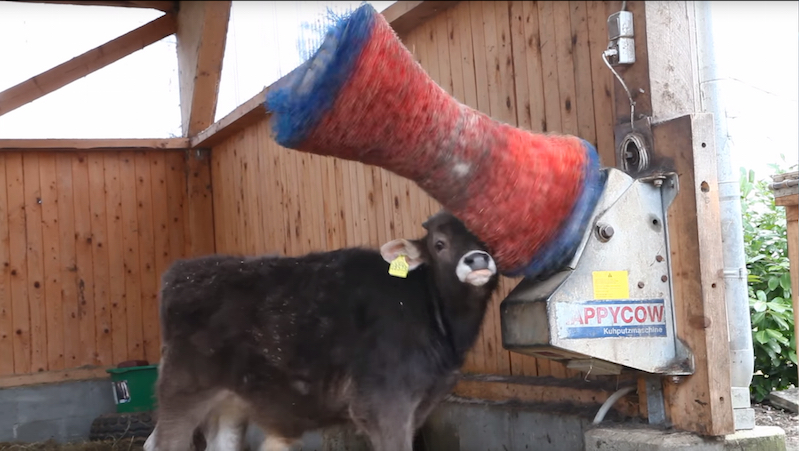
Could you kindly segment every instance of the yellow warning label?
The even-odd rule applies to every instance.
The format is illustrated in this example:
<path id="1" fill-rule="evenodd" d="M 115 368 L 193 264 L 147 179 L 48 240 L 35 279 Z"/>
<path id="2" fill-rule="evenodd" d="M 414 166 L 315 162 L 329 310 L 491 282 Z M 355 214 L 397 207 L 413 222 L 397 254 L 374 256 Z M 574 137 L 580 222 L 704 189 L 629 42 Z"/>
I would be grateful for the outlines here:
<path id="1" fill-rule="evenodd" d="M 409 266 L 406 261 L 404 255 L 400 255 L 390 263 L 389 272 L 390 275 L 402 278 L 406 278 L 408 274 L 409 270 Z"/>
<path id="2" fill-rule="evenodd" d="M 593 271 L 593 283 L 594 299 L 600 300 L 619 299 L 629 299 L 629 294 L 628 271 Z"/>

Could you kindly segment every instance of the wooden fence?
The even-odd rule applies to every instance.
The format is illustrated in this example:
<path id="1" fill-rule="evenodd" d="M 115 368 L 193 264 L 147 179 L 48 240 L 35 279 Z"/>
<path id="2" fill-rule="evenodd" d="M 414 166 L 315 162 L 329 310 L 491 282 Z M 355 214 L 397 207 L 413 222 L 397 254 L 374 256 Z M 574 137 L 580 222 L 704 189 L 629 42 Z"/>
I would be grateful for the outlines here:
<path id="1" fill-rule="evenodd" d="M 157 303 L 160 275 L 171 261 L 188 254 L 185 152 L 167 151 L 134 152 L 110 150 L 83 152 L 38 151 L 27 150 L 0 152 L 0 331 L 0 376 L 53 372 L 87 366 L 106 367 L 131 358 L 158 362 L 160 345 Z"/>

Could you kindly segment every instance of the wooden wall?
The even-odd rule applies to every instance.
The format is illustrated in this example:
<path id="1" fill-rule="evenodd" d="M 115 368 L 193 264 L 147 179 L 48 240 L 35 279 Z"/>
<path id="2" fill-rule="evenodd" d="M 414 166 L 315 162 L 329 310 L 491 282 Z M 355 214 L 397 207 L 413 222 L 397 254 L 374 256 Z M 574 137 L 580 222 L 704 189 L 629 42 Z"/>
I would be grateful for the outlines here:
<path id="1" fill-rule="evenodd" d="M 55 372 L 86 366 L 106 367 L 128 359 L 145 359 L 153 363 L 158 361 L 160 348 L 157 299 L 161 273 L 173 259 L 186 255 L 189 244 L 187 234 L 186 151 L 131 152 L 114 150 L 83 152 L 21 151 L 0 152 L 0 380 L 17 380 L 14 384 L 32 380 L 29 376 L 13 378 L 8 376 Z"/>
<path id="2" fill-rule="evenodd" d="M 537 132 L 556 131 L 578 135 L 597 145 L 605 165 L 613 165 L 613 123 L 612 75 L 600 57 L 606 46 L 607 3 L 601 2 L 517 2 L 500 1 L 494 2 L 462 2 L 436 15 L 401 38 L 435 81 L 460 101 L 509 124 Z M 380 169 L 346 161 L 287 150 L 272 142 L 265 119 L 213 147 L 211 167 L 214 190 L 215 243 L 218 252 L 253 254 L 271 252 L 295 256 L 309 251 L 359 245 L 377 246 L 395 237 L 417 237 L 424 233 L 420 223 L 439 206 L 413 183 Z M 482 333 L 464 368 L 466 372 L 513 375 L 566 377 L 579 375 L 556 362 L 510 353 L 502 348 L 498 305 L 517 280 L 505 280 L 489 309 Z"/>

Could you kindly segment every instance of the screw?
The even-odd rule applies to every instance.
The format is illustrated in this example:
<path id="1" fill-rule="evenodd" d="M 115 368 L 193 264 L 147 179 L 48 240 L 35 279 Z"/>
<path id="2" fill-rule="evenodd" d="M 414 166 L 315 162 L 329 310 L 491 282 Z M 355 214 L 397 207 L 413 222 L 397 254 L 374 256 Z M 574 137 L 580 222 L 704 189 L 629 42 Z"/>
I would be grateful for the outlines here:
<path id="1" fill-rule="evenodd" d="M 657 255 L 656 257 L 656 261 L 658 262 L 662 262 L 664 259 L 661 255 Z"/>
<path id="2" fill-rule="evenodd" d="M 667 275 L 663 275 L 661 278 L 662 283 L 663 282 L 667 282 L 668 281 L 668 277 Z"/>
<path id="3" fill-rule="evenodd" d="M 682 378 L 679 376 L 672 376 L 670 379 L 672 383 L 677 384 L 678 384 L 681 382 Z"/>
<path id="4" fill-rule="evenodd" d="M 644 288 L 645 285 L 643 281 L 639 281 L 637 285 L 639 289 L 640 288 Z"/>
<path id="5" fill-rule="evenodd" d="M 655 187 L 661 187 L 663 183 L 663 180 L 659 179 L 655 179 L 653 183 Z"/>
<path id="6" fill-rule="evenodd" d="M 599 237 L 603 239 L 604 240 L 608 240 L 612 238 L 614 234 L 614 230 L 612 226 L 604 224 L 602 225 L 598 225 L 597 227 L 597 231 L 599 235 Z"/>

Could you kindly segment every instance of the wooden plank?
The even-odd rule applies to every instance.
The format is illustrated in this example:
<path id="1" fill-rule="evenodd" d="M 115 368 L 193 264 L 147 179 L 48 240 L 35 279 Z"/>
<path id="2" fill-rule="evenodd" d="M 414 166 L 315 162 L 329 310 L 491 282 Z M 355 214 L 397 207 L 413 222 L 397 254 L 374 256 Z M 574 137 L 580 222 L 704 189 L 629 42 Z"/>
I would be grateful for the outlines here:
<path id="1" fill-rule="evenodd" d="M 140 270 L 138 223 L 135 162 L 135 155 L 131 152 L 120 153 L 120 164 L 119 173 L 122 227 L 123 261 L 125 272 L 124 284 L 125 288 L 124 294 L 126 307 L 128 359 L 144 359 L 145 355 L 141 303 L 142 296 Z"/>
<path id="2" fill-rule="evenodd" d="M 190 251 L 189 255 L 194 256 L 208 255 L 215 252 L 214 235 L 214 220 L 210 162 L 210 158 L 204 154 L 198 158 L 195 151 L 191 151 L 187 164 L 187 169 L 188 199 L 187 197 Z"/>
<path id="3" fill-rule="evenodd" d="M 775 197 L 775 206 L 796 206 L 799 202 L 799 194 L 793 194 L 785 196 Z"/>
<path id="4" fill-rule="evenodd" d="M 615 123 L 614 77 L 602 59 L 602 53 L 607 47 L 607 11 L 605 2 L 595 1 L 586 2 L 587 6 L 589 37 L 589 51 L 591 59 L 591 76 L 593 91 L 596 137 L 596 143 L 602 166 L 616 167 L 614 136 L 613 128 Z"/>
<path id="5" fill-rule="evenodd" d="M 11 297 L 11 292 L 9 222 L 9 209 L 7 193 L 8 183 L 6 172 L 6 162 L 5 155 L 0 155 L 0 357 L 0 376 L 14 374 L 14 340 L 13 317 L 13 301 Z"/>
<path id="6" fill-rule="evenodd" d="M 138 228 L 140 295 L 144 356 L 147 361 L 154 363 L 160 359 L 160 349 L 157 294 L 159 274 L 155 274 L 156 254 L 153 217 L 153 200 L 152 179 L 150 169 L 150 155 L 137 151 L 134 155 L 134 162 L 136 189 L 136 209 Z"/>
<path id="7" fill-rule="evenodd" d="M 185 254 L 186 240 L 184 210 L 186 195 L 185 173 L 184 170 L 185 154 L 165 153 L 166 175 L 166 190 L 169 242 L 169 250 L 170 260 L 182 258 Z"/>
<path id="8" fill-rule="evenodd" d="M 213 123 L 216 109 L 231 6 L 231 1 L 217 1 L 213 2 L 183 2 L 177 16 L 177 49 L 180 80 L 180 91 L 182 126 L 184 136 L 192 136 L 205 129 Z"/>
<path id="9" fill-rule="evenodd" d="M 540 47 L 543 78 L 545 116 L 543 132 L 558 132 L 562 130 L 561 112 L 559 90 L 559 77 L 557 61 L 557 47 L 556 43 L 554 2 L 536 2 L 538 8 L 539 28 L 539 43 Z"/>
<path id="10" fill-rule="evenodd" d="M 520 43 L 519 56 L 523 55 L 526 66 L 526 80 L 520 82 L 527 82 L 527 95 L 522 108 L 518 109 L 522 112 L 516 114 L 529 117 L 530 130 L 536 132 L 547 131 L 544 88 L 543 79 L 544 75 L 542 51 L 539 22 L 539 11 L 535 3 L 524 1 L 521 6 L 522 16 L 523 39 Z M 523 70 L 518 63 L 515 70 Z M 517 99 L 517 104 L 522 105 L 522 99 Z M 517 81 L 517 97 L 519 94 L 518 88 L 519 83 Z"/>
<path id="11" fill-rule="evenodd" d="M 128 359 L 128 326 L 127 315 L 125 256 L 121 190 L 120 175 L 120 160 L 122 155 L 105 153 L 103 157 L 105 205 L 108 258 L 108 280 L 109 288 L 108 292 L 110 305 L 113 363 L 118 363 Z"/>
<path id="12" fill-rule="evenodd" d="M 17 1 L 31 3 L 60 4 L 74 5 L 97 6 L 125 7 L 154 9 L 166 12 L 172 12 L 177 11 L 179 1 L 109 1 L 105 0 L 101 1 L 60 0 L 9 0 L 12 1 Z"/>
<path id="13" fill-rule="evenodd" d="M 554 18 L 553 24 L 555 33 L 551 38 L 555 41 L 558 81 L 558 91 L 560 100 L 561 120 L 559 129 L 553 130 L 561 133 L 574 134 L 578 133 L 578 127 L 576 113 L 576 95 L 573 53 L 573 46 L 569 2 L 557 2 L 552 2 Z"/>
<path id="14" fill-rule="evenodd" d="M 18 108 L 56 90 L 147 46 L 156 42 L 174 33 L 176 29 L 176 24 L 174 16 L 167 14 L 126 34 L 104 44 L 8 89 L 0 93 L 0 116 Z"/>
<path id="15" fill-rule="evenodd" d="M 673 161 L 674 169 L 679 175 L 679 193 L 668 211 L 668 231 L 671 244 L 675 322 L 677 326 L 677 335 L 694 353 L 695 373 L 676 384 L 669 380 L 664 385 L 667 414 L 676 428 L 705 435 L 724 435 L 734 432 L 732 409 L 730 398 L 730 358 L 724 294 L 723 267 L 718 194 L 714 188 L 717 184 L 713 119 L 711 114 L 696 114 L 681 117 L 653 126 L 654 147 L 659 157 Z"/>
<path id="16" fill-rule="evenodd" d="M 587 1 L 570 1 L 571 41 L 571 50 L 573 61 L 575 96 L 575 103 L 577 120 L 576 135 L 597 146 L 597 139 L 595 125 L 594 100 L 594 89 L 591 70 L 592 56 L 590 52 L 587 9 Z"/>
<path id="17" fill-rule="evenodd" d="M 583 381 L 579 384 L 571 383 L 567 380 L 555 380 L 548 378 L 490 377 L 467 377 L 459 381 L 453 391 L 453 395 L 464 398 L 487 401 L 506 402 L 511 401 L 530 403 L 568 404 L 572 406 L 578 406 L 583 410 L 596 408 L 613 394 L 617 387 L 613 384 L 607 383 L 588 383 Z M 612 409 L 624 415 L 631 416 L 636 416 L 639 409 L 638 396 L 634 394 L 629 394 L 613 404 Z"/>
<path id="18" fill-rule="evenodd" d="M 0 388 L 8 388 L 31 385 L 47 384 L 60 382 L 109 378 L 105 367 L 84 366 L 82 367 L 58 371 L 51 371 L 28 374 L 22 374 L 0 377 Z"/>
<path id="19" fill-rule="evenodd" d="M 101 152 L 92 152 L 87 155 L 88 168 L 89 200 L 91 216 L 90 224 L 92 241 L 91 246 L 92 271 L 94 282 L 95 321 L 96 353 L 96 360 L 99 366 L 107 366 L 113 363 L 112 306 L 110 291 L 110 276 L 109 253 L 107 226 L 108 221 L 106 204 L 104 158 Z"/>
<path id="20" fill-rule="evenodd" d="M 56 155 L 58 194 L 58 209 L 62 290 L 62 313 L 64 325 L 63 344 L 64 342 L 65 367 L 72 368 L 81 365 L 80 324 L 78 302 L 78 290 L 75 231 L 72 161 L 73 156 L 63 153 Z"/>
<path id="21" fill-rule="evenodd" d="M 154 334 L 149 338 L 157 343 L 156 352 L 150 361 L 157 362 L 160 358 L 160 347 L 161 343 L 158 302 L 158 294 L 161 289 L 161 277 L 168 267 L 171 261 L 178 257 L 171 254 L 169 202 L 167 183 L 167 157 L 166 152 L 149 153 L 150 164 L 152 203 L 152 217 L 154 236 L 154 272 L 156 283 L 156 295 L 152 301 L 151 319 L 156 325 Z"/>
<path id="22" fill-rule="evenodd" d="M 392 27 L 397 34 L 401 36 L 412 30 L 440 12 L 445 10 L 460 3 L 456 1 L 406 1 L 402 0 L 396 2 L 384 10 L 382 14 L 386 20 Z"/>
<path id="23" fill-rule="evenodd" d="M 61 265 L 58 220 L 58 201 L 56 155 L 50 154 L 41 154 L 39 162 L 39 166 L 41 186 L 42 236 L 44 267 L 44 275 L 43 279 L 45 298 L 47 334 L 47 367 L 50 371 L 64 369 L 64 343 L 62 338 L 64 333 L 63 323 Z"/>
<path id="24" fill-rule="evenodd" d="M 5 166 L 8 202 L 8 231 L 9 237 L 26 238 L 10 240 L 9 247 L 9 269 L 10 281 L 9 285 L 12 304 L 12 313 L 14 360 L 14 373 L 19 374 L 26 374 L 31 372 L 31 336 L 30 313 L 28 302 L 27 243 L 23 161 L 21 152 L 5 155 Z"/>
<path id="25" fill-rule="evenodd" d="M 86 154 L 80 153 L 72 157 L 73 188 L 75 233 L 75 245 L 78 305 L 78 309 L 80 324 L 80 340 L 82 353 L 79 358 L 82 364 L 97 364 L 94 293 L 94 280 L 92 254 L 93 247 L 91 229 L 90 190 L 88 179 L 88 163 Z"/>
<path id="26" fill-rule="evenodd" d="M 27 241 L 28 299 L 30 313 L 31 335 L 31 372 L 47 371 L 47 358 L 46 301 L 44 289 L 44 264 L 42 226 L 41 189 L 39 171 L 39 160 L 40 156 L 37 152 L 23 155 L 23 160 Z"/>
<path id="27" fill-rule="evenodd" d="M 169 138 L 167 139 L 0 139 L 0 151 L 16 151 L 30 149 L 38 149 L 52 151 L 60 151 L 101 150 L 105 151 L 120 150 L 184 150 L 189 147 L 189 140 L 185 138 Z"/>

